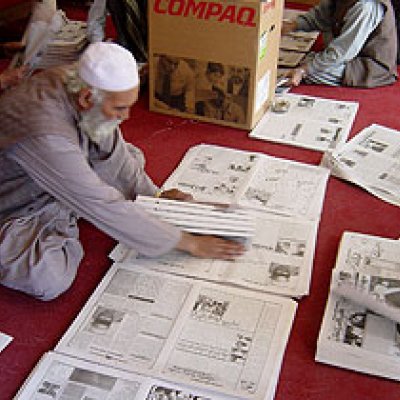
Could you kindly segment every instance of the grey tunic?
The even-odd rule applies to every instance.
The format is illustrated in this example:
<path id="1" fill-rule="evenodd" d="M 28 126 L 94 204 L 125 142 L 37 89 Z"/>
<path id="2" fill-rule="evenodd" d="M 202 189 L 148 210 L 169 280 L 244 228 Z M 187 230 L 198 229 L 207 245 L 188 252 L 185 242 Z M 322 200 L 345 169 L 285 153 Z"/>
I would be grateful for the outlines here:
<path id="1" fill-rule="evenodd" d="M 78 238 L 76 216 L 85 218 L 117 240 L 146 255 L 153 256 L 167 252 L 175 246 L 180 238 L 180 231 L 171 225 L 164 223 L 149 215 L 132 201 L 138 194 L 153 195 L 157 188 L 144 171 L 144 158 L 140 150 L 125 142 L 118 130 L 99 144 L 92 143 L 87 136 L 76 130 L 74 139 L 65 134 L 46 133 L 18 138 L 17 142 L 0 151 L 0 281 L 3 285 L 20 290 L 45 300 L 52 299 L 67 289 L 73 281 L 83 253 Z M 26 109 L 29 114 L 29 99 L 26 100 Z M 58 129 L 64 129 L 61 121 Z M 17 121 L 14 129 L 19 130 Z"/>

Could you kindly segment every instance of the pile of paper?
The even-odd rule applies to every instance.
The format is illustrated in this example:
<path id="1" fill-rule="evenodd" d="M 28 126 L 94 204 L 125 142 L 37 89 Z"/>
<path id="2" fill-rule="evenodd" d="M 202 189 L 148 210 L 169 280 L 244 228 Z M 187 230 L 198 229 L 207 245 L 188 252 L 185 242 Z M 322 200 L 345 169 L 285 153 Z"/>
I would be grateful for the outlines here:
<path id="1" fill-rule="evenodd" d="M 77 60 L 79 56 L 88 43 L 86 35 L 86 23 L 84 22 L 65 19 L 65 23 L 49 42 L 36 67 L 41 69 L 73 62 Z"/>
<path id="2" fill-rule="evenodd" d="M 219 236 L 247 240 L 254 236 L 255 230 L 255 221 L 254 217 L 250 212 L 243 208 L 234 206 L 229 206 L 222 204 L 211 204 L 191 202 L 187 202 L 158 198 L 142 196 L 138 196 L 136 200 L 136 204 L 142 207 L 148 212 L 156 216 L 162 220 L 177 226 L 183 230 L 192 233 Z"/>
<path id="3" fill-rule="evenodd" d="M 393 379 L 400 381 L 400 241 L 351 232 L 345 232 L 341 240 L 335 268 L 332 275 L 331 289 L 322 324 L 317 346 L 316 360 L 341 367 Z"/>

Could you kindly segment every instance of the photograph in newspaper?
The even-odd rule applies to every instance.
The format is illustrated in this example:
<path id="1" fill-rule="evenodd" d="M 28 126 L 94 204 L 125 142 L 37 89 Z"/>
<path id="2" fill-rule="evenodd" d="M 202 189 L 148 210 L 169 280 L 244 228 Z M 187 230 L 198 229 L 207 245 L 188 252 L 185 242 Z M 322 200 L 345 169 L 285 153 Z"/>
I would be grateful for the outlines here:
<path id="1" fill-rule="evenodd" d="M 79 316 L 58 344 L 56 351 L 130 371 L 148 374 L 154 377 L 215 391 L 220 394 L 251 399 L 272 399 L 280 370 L 280 366 L 296 309 L 296 303 L 290 299 L 242 290 L 144 270 L 137 266 L 135 270 L 114 264 Z M 98 318 L 105 309 L 112 317 Z"/>
<path id="2" fill-rule="evenodd" d="M 209 392 L 202 391 L 136 374 L 126 372 L 53 352 L 49 352 L 44 355 L 17 394 L 14 400 L 41 400 L 48 399 L 61 400 L 104 399 L 133 400 L 175 400 L 179 399 L 204 400 L 228 400 L 228 398 Z"/>
<path id="3" fill-rule="evenodd" d="M 370 311 L 363 306 L 331 292 L 326 308 L 317 344 L 316 360 L 325 363 L 370 374 L 384 377 L 400 381 L 400 325 L 391 320 Z"/>
<path id="4" fill-rule="evenodd" d="M 400 132 L 377 124 L 373 124 L 363 130 L 338 150 L 325 153 L 323 158 L 321 164 L 331 170 L 332 174 L 342 179 L 349 181 L 358 185 L 380 199 L 395 205 L 400 205 Z"/>
<path id="5" fill-rule="evenodd" d="M 271 107 L 252 131 L 250 132 L 249 136 L 254 138 L 292 145 L 319 151 L 324 151 L 338 147 L 346 141 L 348 137 L 358 109 L 358 103 L 354 102 L 334 100 L 294 94 L 284 94 L 277 97 Z"/>
<path id="6" fill-rule="evenodd" d="M 171 252 L 159 258 L 136 258 L 137 254 L 120 243 L 110 256 L 115 261 L 134 266 L 140 265 L 147 269 L 153 269 L 164 272 L 193 277 L 224 283 L 232 283 L 250 289 L 295 297 L 299 297 L 308 294 L 311 279 L 318 222 L 276 216 L 264 213 L 256 213 L 256 229 L 255 234 L 247 251 L 241 256 L 233 261 L 203 259 L 196 259 L 178 251 Z"/>

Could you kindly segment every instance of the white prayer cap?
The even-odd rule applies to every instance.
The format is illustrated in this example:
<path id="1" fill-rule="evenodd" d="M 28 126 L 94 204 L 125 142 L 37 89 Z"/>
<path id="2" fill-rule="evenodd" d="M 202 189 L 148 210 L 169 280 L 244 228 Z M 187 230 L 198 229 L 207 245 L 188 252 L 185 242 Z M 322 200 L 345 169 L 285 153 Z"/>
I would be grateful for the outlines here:
<path id="1" fill-rule="evenodd" d="M 98 42 L 90 44 L 81 56 L 78 65 L 78 71 L 79 75 L 86 83 L 95 88 L 101 89 L 106 91 L 115 92 L 125 91 L 133 88 L 139 86 L 139 78 L 137 65 L 133 56 L 129 51 L 117 44 L 108 42 Z"/>

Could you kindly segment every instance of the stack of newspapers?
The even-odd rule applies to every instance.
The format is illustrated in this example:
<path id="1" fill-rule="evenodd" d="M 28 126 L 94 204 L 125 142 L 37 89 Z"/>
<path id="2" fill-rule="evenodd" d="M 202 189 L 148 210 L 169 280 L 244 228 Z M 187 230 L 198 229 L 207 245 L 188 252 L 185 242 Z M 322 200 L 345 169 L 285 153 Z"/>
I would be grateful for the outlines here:
<path id="1" fill-rule="evenodd" d="M 42 69 L 69 63 L 77 61 L 81 53 L 88 43 L 86 32 L 86 22 L 70 20 L 64 17 L 63 23 L 59 31 L 57 31 L 49 41 L 37 63 L 36 68 Z"/>
<path id="2" fill-rule="evenodd" d="M 318 340 L 316 360 L 337 366 L 396 380 L 400 380 L 400 241 L 352 232 L 345 232 L 341 241 L 335 267 L 332 274 L 331 288 Z"/>
<path id="3" fill-rule="evenodd" d="M 245 242 L 251 239 L 255 233 L 255 219 L 254 215 L 244 208 L 236 206 L 230 206 L 216 203 L 212 204 L 192 202 L 187 202 L 158 198 L 142 196 L 138 196 L 136 200 L 136 204 L 142 207 L 148 212 L 156 216 L 162 220 L 177 226 L 183 230 L 192 233 L 218 236 L 240 240 Z"/>

